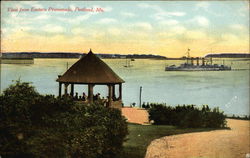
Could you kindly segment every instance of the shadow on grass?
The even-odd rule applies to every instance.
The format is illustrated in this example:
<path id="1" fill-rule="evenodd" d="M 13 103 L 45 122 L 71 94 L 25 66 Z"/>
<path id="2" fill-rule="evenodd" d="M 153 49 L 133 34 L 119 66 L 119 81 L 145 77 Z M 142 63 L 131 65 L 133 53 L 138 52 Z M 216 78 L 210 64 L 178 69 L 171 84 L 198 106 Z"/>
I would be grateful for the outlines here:
<path id="1" fill-rule="evenodd" d="M 216 130 L 229 130 L 231 129 L 227 127 L 225 128 L 180 128 L 174 126 L 162 125 L 147 125 L 129 124 L 128 126 L 129 132 L 129 136 L 128 134 L 127 140 L 124 144 L 124 150 L 120 158 L 144 158 L 145 156 L 148 145 L 154 140 L 165 136 L 175 135 L 180 134 L 189 133 L 200 132 L 204 132 Z"/>

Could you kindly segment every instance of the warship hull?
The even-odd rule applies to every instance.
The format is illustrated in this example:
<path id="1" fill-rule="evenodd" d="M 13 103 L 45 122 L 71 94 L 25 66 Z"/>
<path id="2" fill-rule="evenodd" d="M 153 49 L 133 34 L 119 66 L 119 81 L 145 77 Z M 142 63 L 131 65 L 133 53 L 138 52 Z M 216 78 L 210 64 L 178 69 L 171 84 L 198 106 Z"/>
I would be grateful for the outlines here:
<path id="1" fill-rule="evenodd" d="M 213 65 L 199 66 L 195 66 L 186 64 L 184 65 L 183 63 L 183 65 L 176 67 L 178 66 L 173 65 L 165 68 L 165 71 L 230 71 L 231 69 L 231 67 L 222 65 Z"/>
<path id="2" fill-rule="evenodd" d="M 189 68 L 175 68 L 177 69 L 169 68 L 165 68 L 165 71 L 231 71 L 231 69 L 225 69 L 211 68 L 191 68 L 193 69 Z"/>

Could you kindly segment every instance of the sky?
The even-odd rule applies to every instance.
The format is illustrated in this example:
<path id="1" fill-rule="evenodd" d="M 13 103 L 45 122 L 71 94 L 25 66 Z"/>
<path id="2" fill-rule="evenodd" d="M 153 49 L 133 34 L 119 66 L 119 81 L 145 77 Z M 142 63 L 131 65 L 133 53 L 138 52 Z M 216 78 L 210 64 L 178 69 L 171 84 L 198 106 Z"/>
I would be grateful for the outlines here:
<path id="1" fill-rule="evenodd" d="M 122 54 L 149 54 L 162 55 L 168 57 L 180 57 L 185 56 L 189 47 L 191 56 L 203 56 L 209 53 L 249 53 L 249 1 L 118 1 L 84 1 L 39 1 L 18 1 L 14 2 L 4 1 L 1 4 L 1 52 L 79 52 L 86 53 L 91 48 L 93 52 L 99 53 Z"/>

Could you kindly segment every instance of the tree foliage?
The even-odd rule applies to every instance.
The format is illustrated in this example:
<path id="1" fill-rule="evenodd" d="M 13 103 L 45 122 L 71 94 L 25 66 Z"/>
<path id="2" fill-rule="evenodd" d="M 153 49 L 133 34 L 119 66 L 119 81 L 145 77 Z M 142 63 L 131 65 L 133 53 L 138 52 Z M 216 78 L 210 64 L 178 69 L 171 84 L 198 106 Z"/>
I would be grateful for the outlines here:
<path id="1" fill-rule="evenodd" d="M 0 97 L 0 155 L 3 157 L 45 157 L 52 158 L 72 157 L 105 158 L 116 157 L 122 150 L 122 145 L 128 132 L 126 120 L 118 109 L 106 108 L 98 104 L 88 105 L 74 102 L 71 98 L 67 97 L 60 98 L 56 98 L 52 95 L 41 95 L 28 83 L 23 83 L 18 80 L 15 84 L 6 89 Z"/>

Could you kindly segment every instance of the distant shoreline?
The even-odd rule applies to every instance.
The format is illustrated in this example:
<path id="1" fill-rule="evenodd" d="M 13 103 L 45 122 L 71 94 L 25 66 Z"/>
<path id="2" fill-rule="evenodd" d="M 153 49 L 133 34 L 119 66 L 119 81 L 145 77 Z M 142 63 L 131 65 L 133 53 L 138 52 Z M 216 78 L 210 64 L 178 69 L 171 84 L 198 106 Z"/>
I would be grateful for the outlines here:
<path id="1" fill-rule="evenodd" d="M 2 53 L 2 59 L 18 59 L 37 58 L 80 58 L 85 55 L 86 55 L 86 53 L 66 52 L 5 52 L 7 53 Z M 104 59 L 152 59 L 171 60 L 186 60 L 186 57 L 168 57 L 159 55 L 147 54 L 99 54 L 97 53 L 96 55 Z M 208 54 L 204 57 L 207 58 L 243 58 L 247 59 L 250 58 L 250 54 L 248 53 L 221 53 L 219 54 Z"/>
<path id="2" fill-rule="evenodd" d="M 2 53 L 2 57 L 3 59 L 10 58 L 49 58 L 79 58 L 87 54 L 85 53 L 80 53 L 62 52 L 15 52 L 9 53 Z M 165 59 L 168 57 L 158 55 L 146 54 L 132 54 L 134 55 L 128 54 L 124 54 L 126 55 L 120 54 L 97 54 L 99 53 L 95 54 L 101 58 L 108 59 L 130 59 Z"/>

